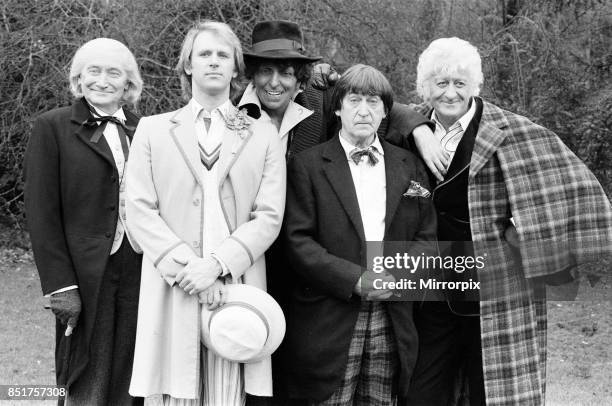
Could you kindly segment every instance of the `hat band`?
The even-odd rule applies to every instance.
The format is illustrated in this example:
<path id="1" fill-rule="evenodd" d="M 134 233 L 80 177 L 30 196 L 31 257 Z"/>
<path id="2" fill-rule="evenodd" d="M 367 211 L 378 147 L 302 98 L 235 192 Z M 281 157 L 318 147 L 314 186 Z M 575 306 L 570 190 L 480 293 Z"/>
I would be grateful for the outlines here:
<path id="1" fill-rule="evenodd" d="M 220 307 L 219 307 L 212 312 L 208 322 L 208 328 L 210 332 L 210 326 L 212 322 L 213 316 L 221 310 L 228 307 L 241 307 L 246 308 L 250 310 L 256 314 L 262 321 L 265 325 L 266 329 L 266 343 L 269 337 L 270 327 L 268 322 L 264 315 L 260 310 L 248 303 L 236 301 L 237 302 L 231 302 L 227 303 Z"/>
<path id="2" fill-rule="evenodd" d="M 270 40 L 267 40 L 255 43 L 252 47 L 252 52 L 256 52 L 256 53 L 269 51 L 280 50 L 292 50 L 305 51 L 301 43 L 296 41 L 285 39 L 274 39 Z"/>

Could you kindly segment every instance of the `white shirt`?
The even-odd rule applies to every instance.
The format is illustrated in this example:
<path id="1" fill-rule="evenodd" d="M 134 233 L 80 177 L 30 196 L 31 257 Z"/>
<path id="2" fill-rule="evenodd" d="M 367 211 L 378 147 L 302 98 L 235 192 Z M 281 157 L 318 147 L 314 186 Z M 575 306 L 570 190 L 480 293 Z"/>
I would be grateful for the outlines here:
<path id="1" fill-rule="evenodd" d="M 373 166 L 367 162 L 367 156 L 362 156 L 362 160 L 358 165 L 350 158 L 350 154 L 356 147 L 343 137 L 342 132 L 339 138 L 346 155 L 356 192 L 362 220 L 366 241 L 382 241 L 384 237 L 386 208 L 386 178 L 384 158 L 384 152 L 378 136 L 375 136 L 374 141 L 371 145 L 377 149 L 375 155 L 379 160 L 377 164 Z"/>
<path id="2" fill-rule="evenodd" d="M 455 154 L 456 149 L 476 111 L 476 104 L 474 100 L 471 101 L 471 106 L 465 114 L 449 127 L 449 131 L 447 131 L 438 119 L 434 110 L 430 119 L 435 123 L 435 129 L 434 134 L 441 144 L 443 148 L 450 154 L 449 161 L 449 167 Z M 461 129 L 451 138 L 453 139 L 448 142 L 442 140 L 447 136 L 447 133 L 453 132 L 453 128 L 459 123 Z"/>

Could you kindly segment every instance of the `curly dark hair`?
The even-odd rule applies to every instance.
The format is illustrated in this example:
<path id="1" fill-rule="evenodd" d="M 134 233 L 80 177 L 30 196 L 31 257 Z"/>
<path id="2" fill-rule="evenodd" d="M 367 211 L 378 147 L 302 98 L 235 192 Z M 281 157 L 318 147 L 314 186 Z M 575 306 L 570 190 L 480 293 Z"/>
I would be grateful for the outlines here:
<path id="1" fill-rule="evenodd" d="M 303 89 L 307 85 L 311 77 L 312 65 L 314 64 L 298 59 L 275 59 L 252 57 L 245 56 L 245 75 L 248 80 L 252 80 L 262 64 L 272 64 L 277 66 L 281 71 L 289 67 L 293 67 L 295 76 L 299 85 Z"/>

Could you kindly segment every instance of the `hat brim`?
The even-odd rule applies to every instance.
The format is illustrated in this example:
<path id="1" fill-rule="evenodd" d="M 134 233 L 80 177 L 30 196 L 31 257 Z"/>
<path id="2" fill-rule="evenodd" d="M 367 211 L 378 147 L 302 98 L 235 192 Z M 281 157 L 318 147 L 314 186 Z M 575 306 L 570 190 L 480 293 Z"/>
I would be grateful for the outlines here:
<path id="1" fill-rule="evenodd" d="M 268 293 L 263 290 L 253 286 L 242 284 L 229 284 L 225 286 L 227 291 L 226 303 L 237 302 L 247 303 L 257 308 L 264 316 L 269 326 L 269 334 L 265 344 L 259 354 L 247 360 L 238 360 L 230 359 L 228 360 L 244 363 L 250 363 L 257 362 L 271 355 L 280 345 L 284 337 L 286 329 L 286 321 L 282 310 L 280 306 Z M 214 312 L 209 310 L 203 305 L 201 315 L 202 322 L 201 335 L 202 341 L 207 348 L 219 355 L 212 344 L 210 337 L 209 324 L 210 318 Z"/>
<path id="2" fill-rule="evenodd" d="M 272 51 L 267 51 L 258 53 L 247 51 L 243 52 L 244 58 L 245 56 L 245 61 L 250 58 L 266 59 L 277 60 L 284 59 L 301 60 L 307 62 L 315 62 L 320 60 L 323 58 L 320 56 L 307 56 L 295 51 L 285 50 L 274 50 Z"/>

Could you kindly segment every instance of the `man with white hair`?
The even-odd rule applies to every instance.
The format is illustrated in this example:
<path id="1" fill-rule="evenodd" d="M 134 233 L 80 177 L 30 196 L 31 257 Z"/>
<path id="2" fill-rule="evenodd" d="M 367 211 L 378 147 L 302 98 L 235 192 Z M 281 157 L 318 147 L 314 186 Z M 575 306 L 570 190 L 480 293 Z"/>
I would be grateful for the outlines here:
<path id="1" fill-rule="evenodd" d="M 88 42 L 78 49 L 72 61 L 69 77 L 71 90 L 76 99 L 71 106 L 52 110 L 39 116 L 34 125 L 25 156 L 25 201 L 27 218 L 34 255 L 44 295 L 50 295 L 50 307 L 56 317 L 56 367 L 57 383 L 68 387 L 67 403 L 78 405 L 129 405 L 143 401 L 128 395 L 136 331 L 141 256 L 134 240 L 126 233 L 124 203 L 124 176 L 132 135 L 139 118 L 122 105 L 136 103 L 142 90 L 142 82 L 134 56 L 125 45 L 113 39 L 99 38 Z"/>
<path id="2" fill-rule="evenodd" d="M 431 161 L 443 156 L 444 180 L 438 183 L 432 194 L 438 217 L 438 237 L 440 241 L 452 241 L 451 246 L 469 246 L 461 253 L 486 257 L 485 267 L 475 275 L 482 283 L 478 298 L 472 302 L 447 296 L 443 302 L 423 302 L 417 310 L 415 320 L 419 334 L 419 353 L 407 405 L 446 405 L 455 400 L 453 388 L 460 370 L 467 389 L 468 405 L 544 405 L 545 399 L 546 328 L 545 284 L 559 284 L 573 280 L 577 265 L 611 254 L 612 240 L 612 212 L 609 201 L 595 177 L 555 134 L 521 116 L 504 110 L 477 97 L 483 82 L 480 55 L 473 45 L 458 38 L 442 38 L 432 42 L 420 56 L 417 71 L 417 90 L 424 101 L 432 106 L 431 119 L 436 123 L 435 138 L 415 140 Z"/>

